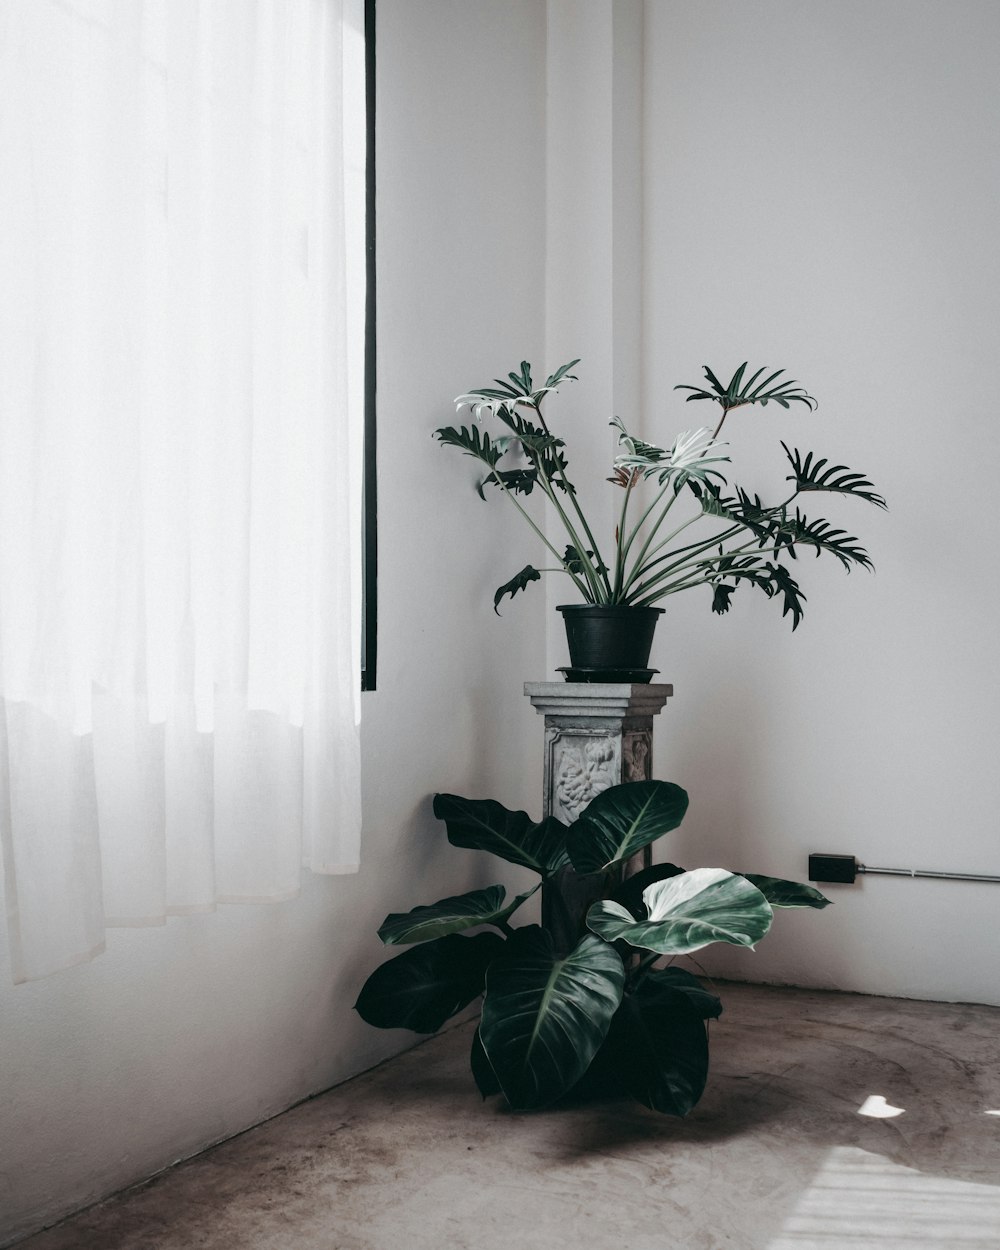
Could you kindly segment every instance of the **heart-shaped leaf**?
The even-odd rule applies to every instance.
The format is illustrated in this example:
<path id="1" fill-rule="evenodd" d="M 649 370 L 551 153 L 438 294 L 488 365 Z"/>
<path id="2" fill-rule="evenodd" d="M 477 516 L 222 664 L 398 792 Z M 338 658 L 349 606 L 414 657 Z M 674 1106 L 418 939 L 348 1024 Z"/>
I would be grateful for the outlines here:
<path id="1" fill-rule="evenodd" d="M 643 869 L 626 878 L 608 897 L 625 908 L 634 916 L 641 919 L 647 918 L 643 893 L 650 884 L 681 874 L 684 870 L 676 865 L 667 863 L 654 865 Z"/>
<path id="2" fill-rule="evenodd" d="M 650 781 L 624 783 L 605 790 L 591 800 L 568 831 L 566 845 L 574 868 L 581 873 L 600 871 L 630 856 L 681 824 L 688 805 L 688 795 L 681 787 L 669 782 Z"/>
<path id="3" fill-rule="evenodd" d="M 565 846 L 566 826 L 553 816 L 535 824 L 524 811 L 510 811 L 494 800 L 472 800 L 449 794 L 436 794 L 433 803 L 434 814 L 446 823 L 448 840 L 455 846 L 488 851 L 512 863 L 530 868 L 546 877 L 568 862 Z"/>
<path id="4" fill-rule="evenodd" d="M 789 908 L 809 908 L 820 909 L 830 905 L 831 901 L 819 891 L 810 885 L 757 874 L 743 874 L 748 881 L 761 891 L 772 907 Z"/>
<path id="5" fill-rule="evenodd" d="M 497 934 L 485 933 L 470 937 L 452 934 L 409 949 L 379 966 L 367 980 L 354 1007 L 368 1024 L 383 1028 L 405 1028 L 421 1033 L 433 1033 L 448 1019 L 483 992 L 486 972 L 492 960 L 505 949 L 505 940 Z"/>
<path id="6" fill-rule="evenodd" d="M 623 1075 L 627 1091 L 640 1102 L 656 1111 L 679 1116 L 685 1115 L 699 1102 L 707 1079 L 709 1056 L 707 1035 L 701 1012 L 688 994 L 674 983 L 667 970 L 649 972 L 633 993 L 626 997 L 612 1024 L 608 1040 L 609 1058 Z"/>
<path id="7" fill-rule="evenodd" d="M 431 940 L 480 925 L 499 924 L 507 920 L 512 913 L 538 889 L 538 885 L 518 896 L 504 907 L 506 890 L 501 884 L 444 899 L 432 905 L 416 907 L 406 914 L 393 913 L 389 915 L 377 932 L 384 944 L 409 944 Z"/>
<path id="8" fill-rule="evenodd" d="M 615 950 L 594 936 L 587 934 L 567 957 L 556 956 L 550 934 L 536 925 L 517 930 L 502 957 L 490 965 L 480 1030 L 483 1046 L 491 1066 L 510 1105 L 522 1109 L 540 1106 L 559 1098 L 581 1078 L 605 1038 L 613 1016 L 620 1003 L 624 986 L 624 967 Z"/>
<path id="9" fill-rule="evenodd" d="M 773 917 L 771 907 L 760 891 L 743 877 L 720 869 L 700 868 L 648 886 L 643 895 L 648 919 L 637 920 L 619 904 L 608 901 L 597 902 L 587 914 L 588 928 L 609 942 L 624 940 L 634 946 L 665 954 L 690 953 L 717 941 L 751 947 L 767 933 Z"/>

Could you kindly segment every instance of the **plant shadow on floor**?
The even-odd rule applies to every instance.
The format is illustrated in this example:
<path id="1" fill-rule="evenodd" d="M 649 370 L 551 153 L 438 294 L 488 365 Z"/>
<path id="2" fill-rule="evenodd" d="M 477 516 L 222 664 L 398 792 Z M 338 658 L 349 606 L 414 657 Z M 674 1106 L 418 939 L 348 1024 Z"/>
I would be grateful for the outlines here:
<path id="1" fill-rule="evenodd" d="M 823 1158 L 830 1149 L 853 1147 L 932 1176 L 994 1186 L 1000 1177 L 1000 1117 L 986 1113 L 1000 1109 L 1000 1009 L 919 1003 L 751 986 L 725 986 L 727 999 L 734 1000 L 732 1018 L 713 1025 L 714 1072 L 699 1106 L 684 1119 L 664 1119 L 627 1101 L 586 1104 L 568 1099 L 559 1106 L 576 1119 L 574 1133 L 561 1144 L 560 1157 L 567 1162 L 590 1154 L 718 1146 L 749 1136 L 763 1149 L 793 1146 L 807 1157 Z M 981 1025 L 971 1037 L 935 1020 L 963 1012 Z M 905 1017 L 894 1026 L 886 1020 L 900 1011 Z"/>

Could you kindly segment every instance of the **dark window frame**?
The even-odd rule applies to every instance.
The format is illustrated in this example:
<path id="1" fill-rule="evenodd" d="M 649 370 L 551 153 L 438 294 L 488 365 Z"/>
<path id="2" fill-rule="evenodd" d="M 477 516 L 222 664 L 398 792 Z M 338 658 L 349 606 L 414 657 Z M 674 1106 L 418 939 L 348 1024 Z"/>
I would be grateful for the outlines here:
<path id="1" fill-rule="evenodd" d="M 377 636 L 377 487 L 376 464 L 376 312 L 375 149 L 375 85 L 376 77 L 375 16 L 376 0 L 365 0 L 366 128 L 366 288 L 364 398 L 364 456 L 362 554 L 363 570 L 361 691 L 374 691 L 376 686 Z"/>

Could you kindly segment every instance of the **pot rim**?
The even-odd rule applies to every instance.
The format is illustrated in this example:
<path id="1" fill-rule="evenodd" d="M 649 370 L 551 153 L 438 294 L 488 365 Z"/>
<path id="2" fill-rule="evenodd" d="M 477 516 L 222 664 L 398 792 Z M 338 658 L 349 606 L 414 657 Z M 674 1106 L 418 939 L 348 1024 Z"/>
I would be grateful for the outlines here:
<path id="1" fill-rule="evenodd" d="M 557 605 L 556 610 L 561 613 L 570 612 L 587 612 L 591 614 L 601 614 L 612 615 L 624 613 L 649 613 L 662 614 L 666 609 L 652 605 L 610 604 L 595 604 L 583 603 L 581 604 L 571 604 Z"/>

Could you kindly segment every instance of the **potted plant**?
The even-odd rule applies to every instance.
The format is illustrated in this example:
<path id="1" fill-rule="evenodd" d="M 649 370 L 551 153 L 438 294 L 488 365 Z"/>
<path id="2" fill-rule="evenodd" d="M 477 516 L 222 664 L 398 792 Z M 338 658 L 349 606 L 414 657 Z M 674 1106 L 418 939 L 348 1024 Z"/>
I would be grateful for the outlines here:
<path id="1" fill-rule="evenodd" d="M 482 1014 L 470 1051 L 473 1076 L 483 1096 L 502 1093 L 514 1109 L 545 1106 L 570 1093 L 629 1094 L 656 1111 L 683 1116 L 698 1103 L 708 1071 L 707 1021 L 719 1017 L 722 1003 L 692 972 L 668 962 L 718 941 L 751 948 L 769 931 L 775 907 L 824 908 L 829 901 L 809 885 L 710 867 L 685 871 L 671 864 L 658 864 L 622 881 L 621 868 L 635 854 L 681 824 L 689 801 L 684 789 L 670 782 L 628 782 L 598 793 L 570 826 L 550 816 L 539 823 L 494 801 L 437 794 L 433 806 L 454 846 L 486 851 L 536 872 L 540 884 L 507 902 L 504 886 L 495 885 L 387 917 L 378 932 L 382 942 L 407 948 L 377 968 L 364 985 L 355 1008 L 370 1025 L 432 1033 L 482 995 Z M 511 924 L 514 915 L 539 887 L 567 865 L 603 883 L 580 928 Z"/>
<path id="2" fill-rule="evenodd" d="M 617 416 L 612 421 L 621 448 L 607 480 L 623 492 L 613 540 L 602 549 L 585 515 L 569 471 L 565 440 L 552 431 L 542 404 L 563 383 L 576 379 L 574 359 L 552 373 L 541 387 L 533 383 L 531 364 L 455 399 L 457 410 L 470 406 L 476 419 L 471 426 L 438 428 L 435 437 L 480 461 L 486 470 L 477 487 L 484 500 L 488 489 L 498 491 L 519 511 L 555 562 L 543 569 L 528 564 L 495 591 L 494 608 L 549 572 L 568 576 L 583 602 L 559 607 L 566 623 L 571 660 L 566 679 L 649 681 L 648 656 L 661 601 L 681 591 L 708 586 L 714 613 L 726 613 L 738 586 L 748 583 L 779 602 L 795 629 L 802 618 L 805 597 L 788 567 L 802 549 L 835 556 L 848 571 L 855 565 L 871 568 L 870 558 L 856 538 L 821 518 L 806 518 L 798 503 L 805 496 L 821 493 L 848 495 L 884 509 L 885 501 L 862 474 L 782 444 L 791 470 L 789 496 L 773 505 L 727 481 L 720 466 L 730 459 L 718 437 L 730 412 L 749 405 L 816 408 L 816 400 L 794 381 L 781 380 L 784 370 L 759 369 L 747 378 L 747 363 L 740 365 L 726 386 L 705 366 L 706 386 L 677 386 L 690 392 L 686 400 L 715 402 L 722 411 L 715 426 L 680 433 L 667 448 L 634 437 Z M 565 531 L 566 546 L 551 541 L 521 501 L 536 491 L 545 497 Z M 503 429 L 494 437 L 480 425 L 487 412 Z"/>

